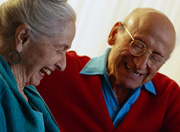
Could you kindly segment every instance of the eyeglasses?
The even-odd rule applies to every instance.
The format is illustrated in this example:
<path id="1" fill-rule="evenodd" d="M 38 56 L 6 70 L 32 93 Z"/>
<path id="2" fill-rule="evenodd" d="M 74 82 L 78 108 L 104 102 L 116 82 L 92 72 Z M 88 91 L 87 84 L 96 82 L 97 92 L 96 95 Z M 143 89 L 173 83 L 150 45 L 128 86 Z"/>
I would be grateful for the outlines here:
<path id="1" fill-rule="evenodd" d="M 130 53 L 134 56 L 141 56 L 145 54 L 147 52 L 151 53 L 150 54 L 148 61 L 148 66 L 153 69 L 158 69 L 163 63 L 164 65 L 165 60 L 160 55 L 156 54 L 155 54 L 151 52 L 146 49 L 146 45 L 141 41 L 139 40 L 135 40 L 125 25 L 123 24 L 124 27 L 127 32 L 131 38 L 132 40 L 129 46 Z"/>

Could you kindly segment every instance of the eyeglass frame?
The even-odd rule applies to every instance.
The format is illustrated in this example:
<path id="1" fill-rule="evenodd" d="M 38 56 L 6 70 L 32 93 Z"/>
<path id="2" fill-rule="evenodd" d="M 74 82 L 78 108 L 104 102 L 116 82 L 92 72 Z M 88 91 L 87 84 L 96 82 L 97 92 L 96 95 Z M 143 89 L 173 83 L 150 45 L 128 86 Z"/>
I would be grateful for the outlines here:
<path id="1" fill-rule="evenodd" d="M 142 44 L 143 44 L 145 48 L 144 52 L 143 52 L 139 55 L 135 55 L 131 53 L 133 56 L 141 56 L 145 54 L 147 52 L 151 53 L 150 54 L 150 56 L 154 54 L 152 53 L 152 52 L 147 50 L 146 45 L 145 43 L 139 40 L 134 39 L 134 38 L 129 31 L 125 25 L 126 24 L 122 24 L 126 31 L 128 33 L 132 40 L 129 47 L 132 46 L 131 45 L 134 41 L 138 41 Z M 161 56 L 157 54 L 155 54 L 155 55 L 159 56 L 162 60 L 163 64 L 162 62 L 163 65 L 165 63 L 165 59 Z M 150 65 L 149 67 L 151 68 Z M 157 62 L 159 62 L 158 60 Z M 129 49 L 130 49 L 131 48 L 129 48 Z M 130 52 L 131 52 L 131 51 L 130 50 Z M 160 61 L 160 63 L 161 63 L 161 62 Z M 148 63 L 148 65 L 149 65 L 149 64 Z M 152 69 L 153 69 L 153 68 L 152 67 Z"/>

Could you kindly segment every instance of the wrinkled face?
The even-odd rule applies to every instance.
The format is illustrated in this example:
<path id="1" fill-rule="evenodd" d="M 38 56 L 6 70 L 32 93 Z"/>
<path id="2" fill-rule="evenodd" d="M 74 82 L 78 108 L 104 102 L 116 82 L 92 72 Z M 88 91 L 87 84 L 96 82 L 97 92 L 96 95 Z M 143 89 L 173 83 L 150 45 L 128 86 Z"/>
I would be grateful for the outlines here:
<path id="1" fill-rule="evenodd" d="M 35 86 L 39 85 L 40 81 L 45 75 L 49 75 L 50 73 L 56 69 L 58 69 L 62 71 L 65 69 L 66 65 L 66 58 L 65 54 L 67 50 L 71 47 L 72 41 L 75 35 L 75 24 L 74 22 L 70 22 L 66 31 L 64 31 L 63 35 L 62 35 L 58 37 L 49 38 L 46 36 L 42 36 L 43 38 L 41 42 L 36 43 L 31 40 L 29 40 L 29 41 L 24 48 L 21 53 L 23 59 L 21 64 L 23 68 L 24 74 L 23 78 L 25 82 L 26 85 L 35 85 Z"/>
<path id="2" fill-rule="evenodd" d="M 146 52 L 146 53 L 141 56 L 134 56 L 130 53 L 129 46 L 132 40 L 132 39 L 128 33 L 124 29 L 124 33 L 120 34 L 117 35 L 116 41 L 111 51 L 110 52 L 108 60 L 108 67 L 109 77 L 113 76 L 115 79 L 115 85 L 119 85 L 126 88 L 134 89 L 146 83 L 151 80 L 159 69 L 163 64 L 163 63 L 153 70 L 148 64 L 149 59 L 151 54 L 149 53 L 150 52 L 154 54 L 160 55 L 164 60 L 167 60 L 172 50 L 172 45 L 174 42 L 174 37 L 172 40 L 171 34 L 167 31 L 162 33 L 162 29 L 160 28 L 149 28 L 148 29 L 149 25 L 145 25 L 143 26 L 135 26 L 139 28 L 131 28 L 130 32 L 131 32 L 133 38 L 137 40 L 141 41 L 145 44 L 147 49 L 149 52 Z"/>

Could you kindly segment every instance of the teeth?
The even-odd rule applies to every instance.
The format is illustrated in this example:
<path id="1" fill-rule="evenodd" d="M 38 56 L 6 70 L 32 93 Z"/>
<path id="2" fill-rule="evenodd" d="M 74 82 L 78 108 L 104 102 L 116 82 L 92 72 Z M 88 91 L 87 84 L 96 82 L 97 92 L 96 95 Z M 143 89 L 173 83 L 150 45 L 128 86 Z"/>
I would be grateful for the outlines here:
<path id="1" fill-rule="evenodd" d="M 47 69 L 46 71 L 47 75 L 50 75 L 51 73 L 51 71 Z"/>
<path id="2" fill-rule="evenodd" d="M 128 69 L 133 75 L 140 76 L 140 74 L 136 73 L 126 64 L 126 65 Z"/>
<path id="3" fill-rule="evenodd" d="M 44 76 L 44 72 L 43 74 L 40 70 L 40 74 L 43 76 Z"/>
<path id="4" fill-rule="evenodd" d="M 43 69 L 47 74 L 48 75 L 52 74 L 50 73 L 52 72 L 48 69 L 44 68 Z"/>

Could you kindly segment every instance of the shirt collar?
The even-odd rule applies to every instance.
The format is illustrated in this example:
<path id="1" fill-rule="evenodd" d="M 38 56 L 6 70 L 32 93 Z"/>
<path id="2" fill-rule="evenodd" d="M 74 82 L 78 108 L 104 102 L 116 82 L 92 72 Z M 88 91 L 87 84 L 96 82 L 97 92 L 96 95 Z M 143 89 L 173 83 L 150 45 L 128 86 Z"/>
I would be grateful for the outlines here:
<path id="1" fill-rule="evenodd" d="M 144 84 L 145 89 L 150 92 L 156 96 L 156 91 L 154 86 L 152 82 L 152 81 L 147 82 L 149 83 Z"/>
<path id="2" fill-rule="evenodd" d="M 105 76 L 107 72 L 106 68 L 107 58 L 108 55 L 111 49 L 109 47 L 105 52 L 105 54 L 99 57 L 92 58 L 85 66 L 80 72 L 80 74 L 91 75 L 103 75 Z M 156 96 L 156 91 L 154 86 L 152 82 L 152 81 L 147 82 L 149 83 L 144 84 L 145 89 L 150 92 Z"/>
<path id="3" fill-rule="evenodd" d="M 105 52 L 105 54 L 99 57 L 92 58 L 85 66 L 80 72 L 80 74 L 91 75 L 95 75 L 99 74 L 97 75 L 102 75 L 107 71 L 106 69 L 107 57 L 111 49 L 109 47 Z"/>

